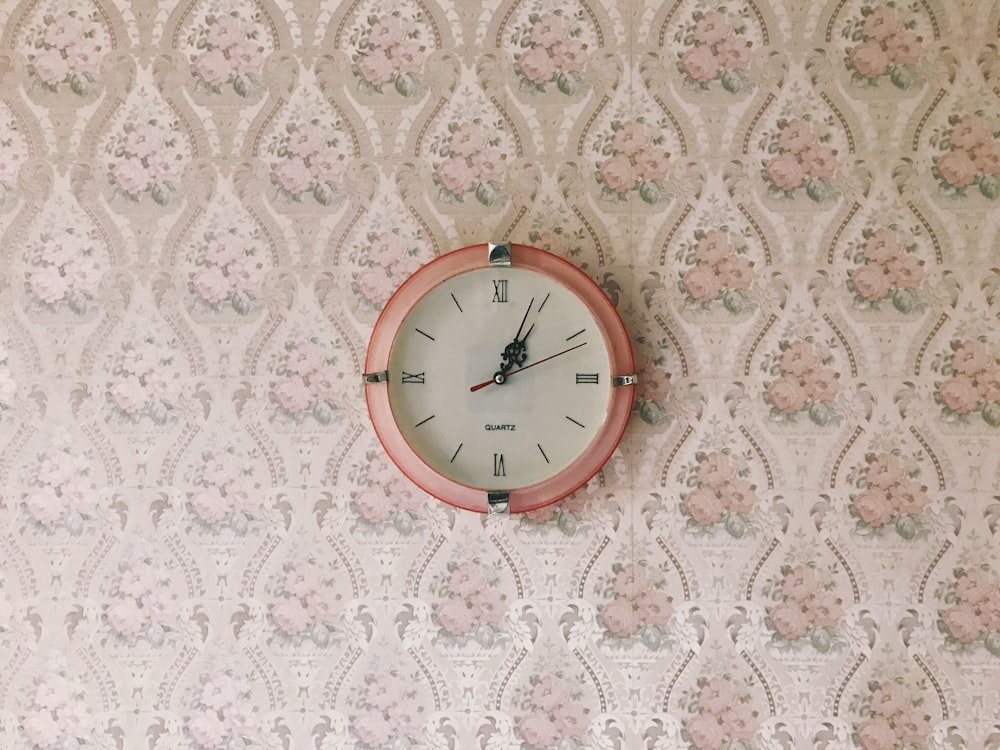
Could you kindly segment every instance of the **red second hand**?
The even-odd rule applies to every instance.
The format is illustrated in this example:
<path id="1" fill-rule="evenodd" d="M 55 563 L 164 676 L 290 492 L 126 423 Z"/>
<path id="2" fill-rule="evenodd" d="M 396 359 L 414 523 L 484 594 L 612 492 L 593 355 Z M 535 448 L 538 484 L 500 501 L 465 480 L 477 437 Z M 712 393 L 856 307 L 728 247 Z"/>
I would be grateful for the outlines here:
<path id="1" fill-rule="evenodd" d="M 584 342 L 544 358 L 538 361 L 507 373 L 503 376 L 507 378 L 515 374 L 526 370 L 574 350 L 583 346 L 588 342 Z M 495 379 L 491 379 L 475 385 L 470 388 L 470 392 L 475 392 L 496 383 Z"/>

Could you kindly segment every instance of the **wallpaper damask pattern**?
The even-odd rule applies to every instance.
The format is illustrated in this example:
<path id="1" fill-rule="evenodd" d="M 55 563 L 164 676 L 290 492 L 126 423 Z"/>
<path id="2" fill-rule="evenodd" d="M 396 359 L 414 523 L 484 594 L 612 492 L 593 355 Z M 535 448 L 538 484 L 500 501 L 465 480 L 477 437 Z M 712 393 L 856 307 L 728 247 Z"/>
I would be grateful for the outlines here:
<path id="1" fill-rule="evenodd" d="M 991 0 L 455 0 L 184 0 L 27 0 L 0 7 L 0 743 L 3 748 L 421 748 L 661 750 L 1000 748 L 1000 324 L 1000 6 Z M 593 482 L 561 503 L 522 517 L 490 518 L 457 511 L 416 491 L 385 458 L 368 423 L 359 375 L 369 332 L 389 293 L 420 265 L 451 249 L 496 238 L 537 245 L 582 267 L 611 295 L 634 338 L 642 382 L 623 445 Z"/>

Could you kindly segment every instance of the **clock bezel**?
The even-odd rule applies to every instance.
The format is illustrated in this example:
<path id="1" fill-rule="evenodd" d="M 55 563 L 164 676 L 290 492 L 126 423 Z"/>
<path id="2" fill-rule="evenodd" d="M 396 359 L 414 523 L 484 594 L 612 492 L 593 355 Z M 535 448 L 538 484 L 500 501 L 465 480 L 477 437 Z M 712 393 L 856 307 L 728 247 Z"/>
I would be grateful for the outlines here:
<path id="1" fill-rule="evenodd" d="M 613 386 L 605 415 L 591 442 L 568 466 L 539 482 L 508 490 L 510 513 L 527 512 L 553 503 L 579 489 L 602 468 L 622 439 L 634 403 L 634 387 L 630 385 Z M 512 267 L 540 273 L 561 284 L 577 297 L 589 311 L 597 324 L 609 357 L 612 377 L 634 375 L 634 356 L 628 332 L 614 305 L 603 290 L 585 273 L 564 259 L 536 247 L 511 243 Z M 481 243 L 452 251 L 433 260 L 419 269 L 399 286 L 385 305 L 373 328 L 365 363 L 365 373 L 387 371 L 392 350 L 405 318 L 417 302 L 438 285 L 462 273 L 490 267 L 488 245 Z M 429 494 L 456 507 L 481 512 L 489 512 L 488 491 L 455 481 L 432 468 L 411 446 L 402 433 L 390 405 L 388 383 L 369 383 L 365 388 L 367 407 L 376 434 L 389 457 L 412 482 Z"/>

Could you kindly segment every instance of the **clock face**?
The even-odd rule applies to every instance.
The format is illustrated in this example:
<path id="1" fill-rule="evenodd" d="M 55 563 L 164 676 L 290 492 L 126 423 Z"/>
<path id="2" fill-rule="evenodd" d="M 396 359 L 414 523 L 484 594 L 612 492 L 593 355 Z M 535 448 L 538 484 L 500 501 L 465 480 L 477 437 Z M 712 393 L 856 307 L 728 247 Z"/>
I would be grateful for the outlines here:
<path id="1" fill-rule="evenodd" d="M 538 272 L 514 267 L 486 267 L 460 273 L 431 288 L 403 318 L 390 352 L 388 371 L 389 401 L 394 419 L 408 445 L 433 470 L 461 484 L 486 490 L 503 490 L 535 484 L 566 469 L 594 439 L 605 420 L 611 394 L 611 360 L 600 325 L 580 298 L 557 280 Z"/>
<path id="2" fill-rule="evenodd" d="M 578 489 L 600 469 L 620 442 L 633 404 L 634 360 L 628 334 L 609 297 L 584 272 L 546 251 L 523 245 L 481 244 L 446 253 L 418 270 L 389 299 L 373 329 L 363 372 L 369 414 L 381 444 L 403 473 L 428 493 L 463 509 L 493 512 L 524 512 L 547 505 Z"/>

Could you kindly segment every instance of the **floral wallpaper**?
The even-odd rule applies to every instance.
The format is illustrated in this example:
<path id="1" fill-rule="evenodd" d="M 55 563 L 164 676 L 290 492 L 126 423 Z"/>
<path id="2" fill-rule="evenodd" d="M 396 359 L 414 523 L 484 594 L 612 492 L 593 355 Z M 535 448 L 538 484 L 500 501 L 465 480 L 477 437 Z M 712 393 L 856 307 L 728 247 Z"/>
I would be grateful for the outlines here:
<path id="1" fill-rule="evenodd" d="M 993 0 L 345 0 L 18 1 L 0 5 L 0 748 L 632 750 L 984 750 L 1000 748 L 1000 9 Z M 497 238 L 537 245 L 585 270 L 615 302 L 634 340 L 640 378 L 634 412 L 620 447 L 589 485 L 557 504 L 513 518 L 463 513 L 416 490 L 385 456 L 368 422 L 360 374 L 371 327 L 391 292 L 421 265 L 452 249 Z"/>

